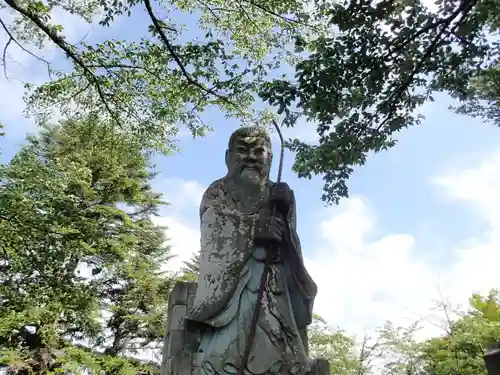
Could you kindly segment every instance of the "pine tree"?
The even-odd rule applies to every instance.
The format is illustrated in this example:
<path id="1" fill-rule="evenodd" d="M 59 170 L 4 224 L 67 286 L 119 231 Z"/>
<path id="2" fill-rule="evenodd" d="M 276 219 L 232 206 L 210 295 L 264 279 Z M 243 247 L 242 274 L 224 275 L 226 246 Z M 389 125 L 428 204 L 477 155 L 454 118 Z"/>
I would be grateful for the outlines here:
<path id="1" fill-rule="evenodd" d="M 131 358 L 143 349 L 158 346 L 163 332 L 168 292 L 173 281 L 170 276 L 162 273 L 159 268 L 168 256 L 164 230 L 154 225 L 151 220 L 162 203 L 160 195 L 153 192 L 149 183 L 154 176 L 150 163 L 150 153 L 133 137 L 92 118 L 77 121 L 69 120 L 44 128 L 40 136 L 28 138 L 29 143 L 18 152 L 9 164 L 0 167 L 0 252 L 0 365 L 8 366 L 10 373 L 23 374 L 70 370 L 77 374 L 84 368 L 107 374 L 134 374 L 140 371 L 157 371 L 154 367 Z"/>
<path id="2" fill-rule="evenodd" d="M 181 269 L 182 274 L 182 278 L 187 281 L 195 281 L 197 280 L 199 275 L 200 259 L 200 254 L 199 252 L 197 253 L 193 253 L 193 254 L 189 260 L 184 262 L 183 261 L 184 265 Z"/>

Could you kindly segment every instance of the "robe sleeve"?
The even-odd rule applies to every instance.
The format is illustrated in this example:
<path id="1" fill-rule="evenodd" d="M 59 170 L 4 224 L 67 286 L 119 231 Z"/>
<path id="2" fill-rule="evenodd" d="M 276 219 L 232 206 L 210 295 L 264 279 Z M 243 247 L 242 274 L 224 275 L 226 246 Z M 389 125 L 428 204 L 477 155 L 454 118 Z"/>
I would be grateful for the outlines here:
<path id="1" fill-rule="evenodd" d="M 216 182 L 209 187 L 205 193 L 200 206 L 200 271 L 197 291 L 192 309 L 189 313 L 189 319 L 210 324 L 213 317 L 224 307 L 235 290 L 245 265 L 251 255 L 252 249 L 256 215 L 243 215 L 227 208 L 224 199 L 223 193 Z"/>
<path id="2" fill-rule="evenodd" d="M 293 197 L 293 203 L 288 213 L 287 219 L 290 239 L 287 250 L 286 271 L 290 296 L 296 322 L 299 329 L 303 329 L 312 322 L 312 313 L 314 301 L 317 293 L 317 287 L 305 267 L 304 263 L 300 241 L 297 233 L 296 220 L 296 212 L 295 197 Z"/>

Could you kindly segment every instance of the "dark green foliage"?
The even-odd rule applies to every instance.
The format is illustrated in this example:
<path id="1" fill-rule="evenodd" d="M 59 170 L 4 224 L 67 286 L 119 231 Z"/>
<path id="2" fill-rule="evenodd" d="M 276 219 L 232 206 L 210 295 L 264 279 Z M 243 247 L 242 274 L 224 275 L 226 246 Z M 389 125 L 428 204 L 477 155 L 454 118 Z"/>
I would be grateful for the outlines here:
<path id="1" fill-rule="evenodd" d="M 310 355 L 314 358 L 324 358 L 329 361 L 331 374 L 352 375 L 362 374 L 363 372 L 368 370 L 358 354 L 355 340 L 340 329 L 335 329 L 329 326 L 325 320 L 319 316 L 315 314 L 313 321 L 308 330 L 309 349 Z"/>
<path id="2" fill-rule="evenodd" d="M 368 154 L 393 147 L 395 134 L 404 128 L 419 124 L 422 119 L 415 110 L 431 97 L 433 91 L 446 91 L 461 100 L 470 100 L 470 79 L 483 75 L 488 65 L 497 63 L 499 55 L 498 44 L 486 39 L 487 31 L 496 31 L 500 14 L 498 0 L 435 1 L 436 12 L 428 10 L 421 0 L 404 1 L 316 1 L 316 8 L 320 9 L 324 22 L 330 24 L 331 32 L 326 36 L 320 36 L 297 46 L 299 51 L 307 50 L 308 56 L 297 64 L 295 78 L 291 81 L 279 79 L 269 83 L 260 96 L 289 117 L 296 117 L 294 106 L 299 107 L 299 112 L 317 123 L 317 131 L 320 137 L 318 145 L 307 144 L 297 139 L 290 141 L 287 146 L 298 154 L 293 168 L 299 176 L 309 178 L 317 174 L 323 175 L 325 183 L 323 199 L 328 203 L 337 203 L 339 199 L 348 195 L 346 182 L 355 166 L 365 164 Z M 483 100 L 487 93 L 475 97 Z"/>
<path id="3" fill-rule="evenodd" d="M 90 118 L 83 121 L 65 121 L 54 127 L 46 127 L 41 136 L 30 138 L 29 145 L 21 149 L 9 164 L 1 167 L 0 204 L 0 247 L 2 252 L 0 275 L 0 364 L 9 365 L 12 372 L 22 374 L 33 372 L 43 374 L 86 366 L 95 370 L 103 369 L 110 374 L 134 374 L 143 364 L 123 357 L 132 355 L 140 349 L 160 345 L 165 321 L 166 301 L 172 281 L 159 270 L 168 255 L 163 229 L 155 226 L 151 220 L 161 202 L 158 195 L 151 191 L 149 182 L 153 175 L 149 169 L 148 153 L 135 138 L 113 130 L 107 125 Z"/>
<path id="4" fill-rule="evenodd" d="M 200 252 L 193 254 L 189 261 L 185 261 L 184 263 L 184 267 L 180 268 L 183 275 L 182 277 L 186 279 L 186 280 L 195 281 L 197 280 L 199 276 L 200 258 Z"/>
<path id="5" fill-rule="evenodd" d="M 498 290 L 492 290 L 488 296 L 474 295 L 470 300 L 470 309 L 468 313 L 462 315 L 459 319 L 450 321 L 447 334 L 442 337 L 437 337 L 428 341 L 424 347 L 424 353 L 426 357 L 426 373 L 440 375 L 452 375 L 456 374 L 467 375 L 486 375 L 486 371 L 483 358 L 484 352 L 487 346 L 500 340 L 500 296 Z"/>
<path id="6" fill-rule="evenodd" d="M 479 118 L 492 123 L 497 126 L 500 126 L 500 70 L 499 65 L 496 65 L 484 70 L 473 82 L 470 86 L 468 94 L 468 100 L 456 108 L 457 112 Z"/>

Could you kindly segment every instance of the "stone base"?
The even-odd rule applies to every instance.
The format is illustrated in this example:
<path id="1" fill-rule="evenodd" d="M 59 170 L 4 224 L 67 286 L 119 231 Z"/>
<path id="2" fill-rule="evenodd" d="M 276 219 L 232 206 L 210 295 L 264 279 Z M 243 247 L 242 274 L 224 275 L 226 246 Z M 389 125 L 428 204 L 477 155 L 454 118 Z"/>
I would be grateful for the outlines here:
<path id="1" fill-rule="evenodd" d="M 485 354 L 483 358 L 485 362 L 488 375 L 500 375 L 500 343 L 495 343 L 488 346 Z"/>
<path id="2" fill-rule="evenodd" d="M 329 361 L 323 358 L 317 358 L 319 359 L 314 359 L 312 362 L 311 375 L 330 375 L 330 368 Z"/>
<path id="3" fill-rule="evenodd" d="M 168 310 L 167 314 L 168 318 L 167 327 L 164 342 L 161 375 L 193 375 L 197 374 L 203 354 L 197 353 L 200 336 L 199 330 L 192 324 L 186 320 L 187 312 L 191 309 L 197 289 L 197 284 L 192 282 L 177 282 L 174 287 L 169 297 Z M 309 375 L 330 375 L 329 362 L 325 359 L 316 359 L 312 361 L 312 367 Z"/>
<path id="4" fill-rule="evenodd" d="M 162 366 L 162 375 L 197 375 L 200 366 L 203 353 L 196 353 L 180 352 L 176 357 L 169 360 Z M 330 368 L 328 360 L 321 358 L 312 360 L 312 366 L 311 371 L 308 375 L 330 375 Z"/>
<path id="5" fill-rule="evenodd" d="M 192 353 L 197 350 L 199 342 L 199 332 L 186 321 L 187 312 L 191 309 L 197 289 L 197 284 L 193 282 L 177 282 L 174 287 L 169 297 L 167 317 L 168 317 L 166 333 L 164 339 L 161 375 L 191 375 L 192 365 Z"/>

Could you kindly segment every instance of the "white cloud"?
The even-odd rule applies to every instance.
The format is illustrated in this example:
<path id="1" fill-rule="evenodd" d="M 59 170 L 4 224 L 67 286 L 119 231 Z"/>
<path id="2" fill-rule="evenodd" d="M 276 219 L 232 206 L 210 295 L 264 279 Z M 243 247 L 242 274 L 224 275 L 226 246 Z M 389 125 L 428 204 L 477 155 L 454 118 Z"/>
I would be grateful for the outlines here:
<path id="1" fill-rule="evenodd" d="M 294 139 L 296 138 L 306 143 L 317 144 L 319 141 L 319 136 L 317 132 L 317 122 L 313 121 L 308 121 L 302 116 L 297 122 L 293 128 L 287 128 L 283 130 L 283 135 L 285 139 Z"/>
<path id="2" fill-rule="evenodd" d="M 194 180 L 185 180 L 178 178 L 170 178 L 166 179 L 161 179 L 156 182 L 155 183 L 160 191 L 164 192 L 164 199 L 172 205 L 174 209 L 189 206 L 199 206 L 201 199 L 206 187 Z"/>
<path id="3" fill-rule="evenodd" d="M 452 276 L 448 280 L 450 294 L 454 299 L 459 300 L 464 298 L 463 292 L 472 291 L 485 292 L 492 288 L 499 287 L 497 266 L 500 262 L 500 198 L 499 194 L 500 188 L 500 150 L 487 155 L 475 166 L 454 169 L 432 181 L 445 192 L 450 199 L 461 201 L 473 208 L 479 217 L 470 216 L 470 220 L 481 219 L 485 222 L 485 230 L 479 235 L 472 238 L 455 250 L 459 260 L 452 265 L 449 274 Z"/>
<path id="4" fill-rule="evenodd" d="M 164 195 L 164 199 L 170 203 L 164 211 L 166 216 L 155 218 L 155 224 L 167 227 L 166 232 L 171 248 L 171 253 L 174 257 L 166 263 L 164 269 L 168 271 L 177 272 L 183 266 L 185 261 L 189 260 L 193 254 L 198 252 L 200 247 L 200 234 L 197 220 L 198 218 L 198 208 L 203 194 L 206 188 L 196 181 L 192 180 L 185 180 L 178 178 L 171 178 L 167 179 L 159 179 L 154 182 L 156 186 L 155 190 L 162 191 Z"/>
<path id="5" fill-rule="evenodd" d="M 431 302 L 426 292 L 435 288 L 430 270 L 424 263 L 414 256 L 415 238 L 408 234 L 389 234 L 371 239 L 375 226 L 375 216 L 362 197 L 353 197 L 342 202 L 330 219 L 322 222 L 319 227 L 323 244 L 315 257 L 306 259 L 306 264 L 319 289 L 315 307 L 317 312 L 332 323 L 354 333 L 360 334 L 366 329 L 370 330 L 387 320 L 404 325 L 417 319 L 422 312 L 421 307 L 428 308 Z"/>
<path id="6" fill-rule="evenodd" d="M 376 215 L 362 198 L 354 197 L 342 202 L 330 219 L 319 224 L 324 243 L 317 256 L 306 261 L 320 288 L 315 309 L 332 323 L 352 332 L 361 333 L 365 328 L 369 329 L 388 320 L 404 325 L 424 317 L 429 320 L 423 324 L 427 327 L 423 334 L 428 335 L 436 333 L 435 325 L 443 322 L 431 308 L 442 296 L 454 305 L 465 305 L 473 292 L 485 293 L 498 286 L 497 266 L 500 262 L 500 199 L 500 151 L 471 167 L 452 170 L 431 181 L 446 199 L 465 202 L 481 216 L 487 224 L 485 230 L 455 247 L 446 250 L 450 260 L 449 264 L 437 265 L 419 256 L 419 241 L 410 234 L 390 233 L 374 237 Z"/>
<path id="7" fill-rule="evenodd" d="M 433 183 L 440 187 L 446 192 L 449 199 L 461 201 L 467 203 L 481 215 L 489 224 L 491 228 L 500 228 L 500 196 L 498 193 L 500 185 L 500 151 L 484 156 L 482 160 L 476 160 L 477 166 L 468 166 L 464 168 L 456 168 L 437 178 L 433 179 Z"/>
<path id="8" fill-rule="evenodd" d="M 169 239 L 168 243 L 171 247 L 171 254 L 173 258 L 167 262 L 162 270 L 176 272 L 184 266 L 183 262 L 189 260 L 193 254 L 199 252 L 200 242 L 200 234 L 198 229 L 183 223 L 177 218 L 171 217 L 159 217 L 154 219 L 154 222 L 158 225 L 166 228 L 166 234 Z"/>

